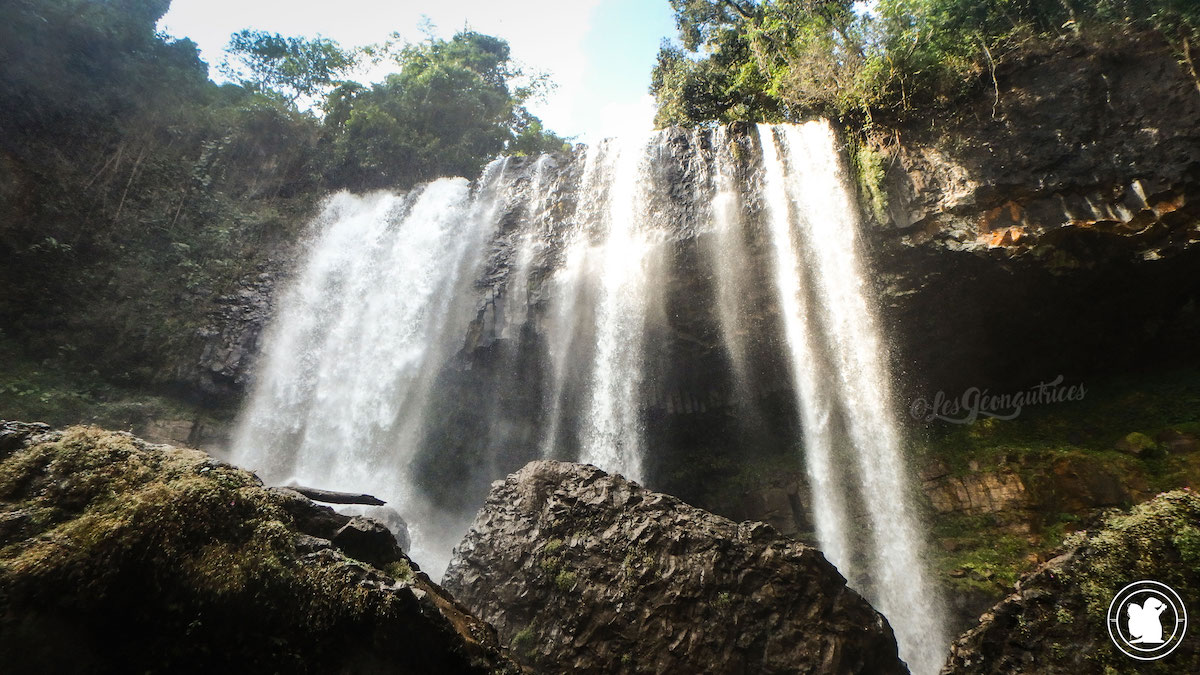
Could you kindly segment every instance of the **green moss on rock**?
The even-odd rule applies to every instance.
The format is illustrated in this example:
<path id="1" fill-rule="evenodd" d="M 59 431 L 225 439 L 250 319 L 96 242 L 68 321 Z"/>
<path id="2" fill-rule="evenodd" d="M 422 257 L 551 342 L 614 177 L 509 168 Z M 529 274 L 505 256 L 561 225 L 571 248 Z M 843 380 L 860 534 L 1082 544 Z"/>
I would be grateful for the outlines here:
<path id="1" fill-rule="evenodd" d="M 263 487 L 255 475 L 215 461 L 201 452 L 148 444 L 130 435 L 77 426 L 58 433 L 29 427 L 18 444 L 14 425 L 6 424 L 0 442 L 0 654 L 6 672 L 449 672 L 504 672 L 508 667 L 489 627 L 470 616 L 405 558 L 381 570 L 343 555 L 328 542 L 299 530 L 305 508 L 319 515 L 320 508 L 287 492 Z"/>
<path id="2" fill-rule="evenodd" d="M 1164 493 L 1130 510 L 1109 515 L 1094 531 L 1077 533 L 1067 538 L 1062 553 L 1020 580 L 1016 591 L 985 614 L 980 624 L 955 642 L 946 673 L 1038 673 L 1123 672 L 1200 672 L 1200 649 L 1195 640 L 1187 639 L 1171 654 L 1156 662 L 1135 662 L 1117 650 L 1109 638 L 1106 626 L 1107 610 L 1114 596 L 1130 582 L 1149 579 L 1170 585 L 1186 602 L 1200 596 L 1200 559 L 1196 548 L 1200 523 L 1200 496 L 1188 489 Z"/>

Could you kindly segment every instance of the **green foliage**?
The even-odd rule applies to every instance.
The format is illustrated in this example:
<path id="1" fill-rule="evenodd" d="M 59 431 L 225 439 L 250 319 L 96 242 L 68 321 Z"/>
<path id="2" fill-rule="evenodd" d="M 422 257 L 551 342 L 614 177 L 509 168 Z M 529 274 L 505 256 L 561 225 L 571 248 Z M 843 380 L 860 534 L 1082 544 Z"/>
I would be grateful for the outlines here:
<path id="1" fill-rule="evenodd" d="M 885 182 L 888 157 L 879 150 L 865 145 L 859 147 L 853 157 L 855 173 L 858 179 L 859 188 L 865 199 L 870 212 L 878 222 L 885 222 L 887 218 L 888 198 Z"/>
<path id="2" fill-rule="evenodd" d="M 239 81 L 247 88 L 261 92 L 279 91 L 291 102 L 303 97 L 313 97 L 326 93 L 358 63 L 358 54 L 352 51 L 343 50 L 336 41 L 319 37 L 312 39 L 283 36 L 262 31 L 243 30 L 232 35 L 226 51 L 230 57 L 222 66 L 222 71 L 228 76 Z"/>
<path id="3" fill-rule="evenodd" d="M 449 40 L 431 38 L 422 43 L 406 46 L 391 55 L 400 71 L 369 88 L 350 82 L 333 91 L 325 105 L 327 127 L 330 131 L 335 173 L 339 182 L 364 187 L 384 187 L 409 184 L 443 175 L 475 176 L 486 161 L 506 150 L 529 154 L 562 149 L 564 140 L 544 131 L 539 120 L 528 113 L 523 104 L 539 87 L 517 87 L 515 81 L 523 75 L 511 61 L 509 45 L 501 39 L 465 30 Z"/>
<path id="4" fill-rule="evenodd" d="M 1023 537 L 1007 533 L 993 517 L 951 514 L 938 517 L 933 523 L 933 537 L 950 548 L 933 551 L 938 574 L 954 589 L 963 592 L 974 592 L 998 597 L 1007 591 L 1023 573 L 1031 568 L 1028 556 L 1038 548 L 1035 542 Z"/>
<path id="5" fill-rule="evenodd" d="M 511 651 L 521 654 L 527 658 L 535 654 L 537 647 L 535 639 L 535 635 L 532 626 L 527 626 L 515 634 L 510 642 Z"/>
<path id="6" fill-rule="evenodd" d="M 790 119 L 817 114 L 870 121 L 875 114 L 899 115 L 916 108 L 926 109 L 947 106 L 979 84 L 994 86 L 995 66 L 1028 40 L 1063 36 L 1101 40 L 1113 30 L 1156 31 L 1174 46 L 1200 87 L 1192 52 L 1200 33 L 1200 6 L 1189 0 L 895 0 L 879 0 L 868 13 L 847 0 L 672 0 L 681 47 L 663 44 L 650 86 L 659 103 L 658 125 L 769 119 L 778 114 Z"/>
<path id="7" fill-rule="evenodd" d="M 101 377 L 99 371 L 81 372 L 69 366 L 73 356 L 34 362 L 25 357 L 19 347 L 6 340 L 0 340 L 0 360 L 5 366 L 0 372 L 0 418 L 41 421 L 56 426 L 85 423 L 102 425 L 107 428 L 130 430 L 142 429 L 150 420 L 171 419 L 203 419 L 215 423 L 212 415 L 232 416 L 233 410 L 213 411 L 200 409 L 167 396 L 125 386 L 118 386 Z M 133 375 L 122 373 L 115 377 L 131 382 Z M 67 351 L 71 344 L 61 346 Z"/>

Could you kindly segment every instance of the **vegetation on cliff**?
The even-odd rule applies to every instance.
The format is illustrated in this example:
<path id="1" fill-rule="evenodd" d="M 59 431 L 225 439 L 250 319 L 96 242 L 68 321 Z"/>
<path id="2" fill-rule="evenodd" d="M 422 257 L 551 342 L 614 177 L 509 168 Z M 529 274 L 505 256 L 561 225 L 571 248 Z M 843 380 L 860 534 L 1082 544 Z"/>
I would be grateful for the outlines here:
<path id="1" fill-rule="evenodd" d="M 913 110 L 944 107 L 982 84 L 993 88 L 996 64 L 1029 42 L 1062 37 L 1070 39 L 1102 39 L 1106 33 L 1124 28 L 1156 32 L 1177 49 L 1180 59 L 1200 87 L 1193 52 L 1200 38 L 1200 6 L 1180 0 L 1052 0 L 1012 2 L 993 0 L 881 0 L 865 4 L 846 0 L 671 0 L 679 30 L 679 45 L 663 43 L 650 87 L 658 102 L 657 124 L 691 125 L 739 120 L 784 121 L 815 115 L 869 120 L 877 114 L 895 118 Z"/>
<path id="2" fill-rule="evenodd" d="M 318 527 L 336 516 L 289 491 L 265 489 L 253 474 L 219 463 L 200 452 L 147 444 L 129 435 L 80 426 L 56 433 L 37 425 L 2 423 L 0 427 L 0 656 L 7 672 L 375 672 L 390 668 L 402 672 L 499 672 L 507 668 L 489 628 L 466 614 L 397 551 L 380 569 L 338 551 Z"/>

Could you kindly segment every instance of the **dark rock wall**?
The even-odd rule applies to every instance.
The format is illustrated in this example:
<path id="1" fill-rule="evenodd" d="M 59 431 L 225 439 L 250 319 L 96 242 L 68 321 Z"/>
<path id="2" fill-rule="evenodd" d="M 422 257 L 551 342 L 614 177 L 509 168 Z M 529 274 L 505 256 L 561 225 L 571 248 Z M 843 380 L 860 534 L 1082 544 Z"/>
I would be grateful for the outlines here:
<path id="1" fill-rule="evenodd" d="M 871 236 L 897 350 L 909 391 L 961 390 L 970 386 L 1020 388 L 1063 374 L 1077 379 L 1175 360 L 1195 363 L 1194 340 L 1200 333 L 1197 242 L 1200 238 L 1200 93 L 1161 39 L 1145 36 L 1093 47 L 1062 41 L 1033 48 L 996 69 L 999 92 L 982 91 L 972 104 L 936 120 L 919 120 L 879 137 L 874 148 L 885 156 L 886 219 Z"/>

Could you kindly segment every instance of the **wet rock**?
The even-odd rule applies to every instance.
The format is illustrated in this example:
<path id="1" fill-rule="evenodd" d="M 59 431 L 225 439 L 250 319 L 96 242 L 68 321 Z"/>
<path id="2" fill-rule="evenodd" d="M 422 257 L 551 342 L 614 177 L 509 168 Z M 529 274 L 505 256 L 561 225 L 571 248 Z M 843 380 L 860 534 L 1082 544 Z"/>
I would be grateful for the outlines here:
<path id="1" fill-rule="evenodd" d="M 1067 458 L 1056 462 L 1051 467 L 1051 479 L 1053 483 L 1053 491 L 1050 497 L 1058 506 L 1060 510 L 1075 513 L 1081 513 L 1093 508 L 1129 505 L 1135 500 L 1129 489 L 1139 487 L 1106 469 L 1082 458 Z"/>
<path id="2" fill-rule="evenodd" d="M 1200 447 L 1196 436 L 1192 434 L 1180 432 L 1176 430 L 1167 430 L 1160 433 L 1155 438 L 1165 452 L 1170 455 L 1186 454 L 1194 452 Z"/>
<path id="3" fill-rule="evenodd" d="M 1200 176 L 1195 159 L 1200 151 L 1200 102 L 1193 79 L 1178 65 L 1175 53 L 1159 36 L 1127 34 L 1098 45 L 1071 41 L 1031 44 L 998 65 L 999 100 L 989 86 L 936 122 L 919 118 L 881 135 L 875 147 L 885 157 L 888 210 L 867 237 L 885 303 L 883 322 L 891 326 L 897 360 L 911 376 L 905 384 L 908 400 L 943 390 L 952 397 L 972 387 L 1012 392 L 1060 374 L 1077 381 L 1165 362 L 1192 350 L 1198 324 L 1192 307 L 1200 284 L 1193 272 L 1200 255 Z"/>
<path id="4" fill-rule="evenodd" d="M 51 433 L 50 426 L 43 423 L 28 423 L 16 421 L 8 421 L 0 420 L 0 459 L 7 457 L 8 455 L 40 437 Z"/>
<path id="5" fill-rule="evenodd" d="M 496 483 L 447 571 L 443 584 L 477 615 L 493 623 L 517 660 L 543 672 L 618 673 L 791 672 L 905 673 L 890 626 L 844 580 L 817 550 L 783 537 L 765 523 L 734 523 L 590 466 L 540 460 Z"/>
<path id="6" fill-rule="evenodd" d="M 1153 439 L 1146 435 L 1139 432 L 1133 432 L 1120 439 L 1116 444 L 1116 449 L 1123 452 L 1136 456 L 1150 456 L 1156 454 L 1159 448 L 1158 443 Z"/>
<path id="7" fill-rule="evenodd" d="M 977 469 L 962 476 L 944 474 L 923 481 L 923 490 L 938 513 L 958 512 L 972 515 L 1015 512 L 1028 509 L 1034 506 L 1022 479 L 1015 471 L 1008 469 L 981 472 Z"/>
<path id="8" fill-rule="evenodd" d="M 388 528 L 381 523 L 361 516 L 354 516 L 333 535 L 332 544 L 351 557 L 382 568 L 405 557 L 396 539 Z"/>
<path id="9" fill-rule="evenodd" d="M 277 497 L 281 506 L 294 518 L 296 528 L 302 533 L 328 541 L 352 557 L 381 566 L 400 559 L 398 554 L 408 550 L 409 540 L 407 525 L 400 515 L 388 507 L 363 507 L 359 506 L 341 507 L 340 512 L 330 507 L 318 504 L 296 490 L 285 487 L 272 487 L 267 490 Z M 358 514 L 369 514 L 375 518 Z"/>
<path id="10" fill-rule="evenodd" d="M 194 420 L 177 419 L 157 419 L 148 421 L 139 432 L 140 437 L 152 443 L 161 443 L 173 445 L 179 447 L 193 447 L 192 439 L 195 426 Z"/>
<path id="11" fill-rule="evenodd" d="M 339 512 L 346 515 L 363 516 L 379 522 L 386 526 L 402 551 L 408 553 L 410 546 L 410 536 L 407 521 L 393 508 L 386 506 L 363 506 L 358 505 L 339 507 Z"/>

